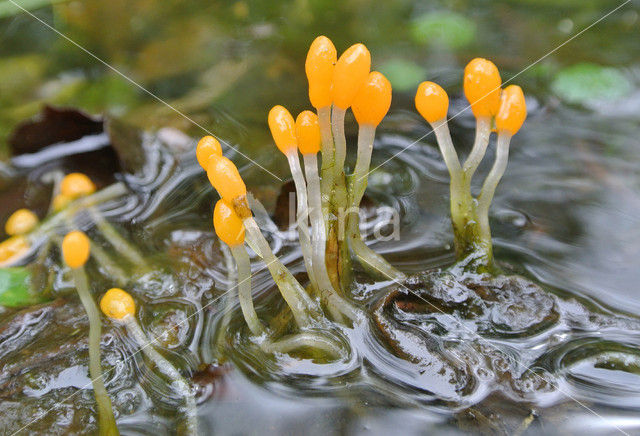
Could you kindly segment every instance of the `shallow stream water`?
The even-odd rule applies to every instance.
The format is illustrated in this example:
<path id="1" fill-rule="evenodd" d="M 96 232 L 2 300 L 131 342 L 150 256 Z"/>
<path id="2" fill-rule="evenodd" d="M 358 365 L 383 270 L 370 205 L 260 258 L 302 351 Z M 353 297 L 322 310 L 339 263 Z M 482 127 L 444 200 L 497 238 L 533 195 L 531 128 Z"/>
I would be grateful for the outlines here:
<path id="1" fill-rule="evenodd" d="M 437 433 L 636 433 L 640 431 L 640 210 L 638 153 L 640 120 L 640 48 L 628 41 L 639 29 L 637 7 L 633 2 L 592 31 L 516 78 L 528 97 L 529 118 L 512 142 L 510 162 L 490 211 L 496 261 L 507 275 L 525 277 L 518 287 L 457 274 L 443 287 L 426 286 L 433 276 L 454 262 L 448 207 L 448 175 L 429 129 L 412 108 L 412 94 L 420 80 L 437 80 L 450 90 L 453 141 L 465 156 L 473 139 L 474 121 L 459 93 L 463 65 L 475 55 L 493 58 L 506 80 L 617 5 L 603 1 L 555 6 L 546 1 L 516 2 L 382 5 L 375 12 L 355 1 L 335 9 L 325 1 L 268 7 L 252 2 L 152 6 L 140 0 L 104 8 L 98 1 L 63 2 L 34 9 L 35 13 L 113 63 L 191 118 L 186 120 L 46 31 L 24 13 L 1 17 L 2 40 L 0 70 L 15 86 L 0 85 L 4 101 L 0 124 L 6 134 L 45 102 L 69 105 L 117 116 L 147 132 L 140 140 L 146 163 L 138 172 L 118 171 L 114 177 L 128 186 L 131 194 L 99 206 L 102 213 L 141 250 L 153 268 L 149 272 L 121 260 L 129 278 L 126 284 L 140 306 L 138 318 L 149 337 L 159 335 L 163 354 L 198 385 L 198 414 L 203 428 L 216 434 Z M 372 247 L 403 272 L 416 275 L 407 284 L 414 294 L 356 268 L 352 300 L 369 314 L 365 322 L 349 327 L 335 325 L 332 331 L 348 351 L 334 361 L 262 353 L 249 338 L 237 302 L 232 302 L 230 328 L 220 337 L 219 325 L 227 309 L 228 273 L 223 253 L 211 225 L 211 212 L 217 197 L 195 160 L 195 138 L 204 134 L 194 122 L 214 131 L 283 180 L 278 179 L 229 150 L 250 189 L 271 213 L 286 176 L 286 163 L 269 141 L 265 113 L 277 102 L 296 110 L 307 107 L 303 66 L 305 49 L 318 32 L 331 35 L 339 49 L 363 40 L 372 51 L 374 67 L 388 73 L 395 90 L 391 112 L 378 130 L 368 194 L 374 204 L 391 206 L 401 214 L 399 239 L 372 242 Z M 87 373 L 87 320 L 69 280 L 59 274 L 43 306 L 0 312 L 0 427 L 3 433 L 80 433 L 95 429 L 94 401 Z M 121 329 L 105 321 L 102 349 L 107 388 L 117 411 L 117 424 L 123 434 L 165 434 L 181 425 L 180 401 Z M 45 187 L 39 178 L 50 157 L 42 154 L 6 160 L 2 167 L 2 213 L 40 204 Z M 275 315 L 282 306 L 267 270 L 254 258 L 253 290 L 259 314 Z M 274 251 L 295 275 L 305 271 L 296 240 L 267 222 L 264 227 Z M 89 271 L 95 296 L 114 284 L 113 277 L 91 265 Z M 480 184 L 493 159 L 494 141 L 476 177 Z M 58 272 L 59 256 L 54 250 L 44 265 Z M 355 123 L 348 117 L 348 141 L 355 144 Z M 95 23 L 105 21 L 114 31 L 96 31 Z M 31 77 L 15 73 L 16 65 L 26 65 Z M 108 144 L 98 134 L 87 147 Z M 374 218 L 366 223 L 371 231 L 383 218 Z M 78 152 L 64 144 L 57 152 Z M 81 216 L 77 224 L 91 228 Z"/>

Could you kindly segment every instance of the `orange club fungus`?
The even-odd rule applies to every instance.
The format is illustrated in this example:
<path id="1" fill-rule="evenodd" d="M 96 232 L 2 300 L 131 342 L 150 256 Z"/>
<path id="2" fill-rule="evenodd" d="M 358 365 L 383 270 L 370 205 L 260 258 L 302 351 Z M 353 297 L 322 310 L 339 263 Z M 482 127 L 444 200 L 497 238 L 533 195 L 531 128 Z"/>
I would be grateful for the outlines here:
<path id="1" fill-rule="evenodd" d="M 511 137 L 518 131 L 526 117 L 526 104 L 521 88 L 513 84 L 501 90 L 501 80 L 499 72 L 495 65 L 486 59 L 476 58 L 467 65 L 464 74 L 464 91 L 477 122 L 475 139 L 472 149 L 463 166 L 461 166 L 449 132 L 446 116 L 448 105 L 448 98 L 445 91 L 439 86 L 431 82 L 423 82 L 418 88 L 415 100 L 417 110 L 433 127 L 439 147 L 450 174 L 450 194 L 451 214 L 457 258 L 460 261 L 470 258 L 479 270 L 491 270 L 493 266 L 493 257 L 488 215 L 489 208 L 497 185 L 506 168 Z M 486 151 L 489 142 L 492 124 L 495 124 L 498 133 L 495 162 L 483 185 L 476 202 L 471 195 L 471 180 Z"/>
<path id="2" fill-rule="evenodd" d="M 90 256 L 91 249 L 89 239 L 82 231 L 75 230 L 68 233 L 62 241 L 61 249 L 64 262 L 71 269 L 76 289 L 89 319 L 89 371 L 98 408 L 99 426 L 100 434 L 105 435 L 118 434 L 110 399 L 105 387 L 102 373 L 100 352 L 101 330 L 101 323 L 98 310 L 89 290 L 88 279 L 84 267 Z"/>
<path id="3" fill-rule="evenodd" d="M 191 435 L 198 435 L 198 425 L 196 403 L 193 389 L 175 366 L 160 354 L 154 347 L 158 339 L 151 340 L 144 332 L 137 320 L 135 314 L 136 309 L 134 300 L 129 293 L 119 288 L 111 288 L 104 295 L 100 301 L 100 307 L 104 315 L 117 323 L 125 326 L 129 337 L 133 339 L 136 344 L 148 359 L 152 361 L 156 368 L 172 381 L 171 387 L 184 399 L 184 412 L 186 416 L 186 424 L 185 433 Z"/>

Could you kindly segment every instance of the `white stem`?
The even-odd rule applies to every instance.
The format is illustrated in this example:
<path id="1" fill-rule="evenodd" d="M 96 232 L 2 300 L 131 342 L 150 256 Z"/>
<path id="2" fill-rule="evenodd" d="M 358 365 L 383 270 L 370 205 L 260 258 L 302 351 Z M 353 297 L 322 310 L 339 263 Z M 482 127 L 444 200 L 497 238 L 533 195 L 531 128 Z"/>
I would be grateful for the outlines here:
<path id="1" fill-rule="evenodd" d="M 460 163 L 451 138 L 446 117 L 433 123 L 432 124 L 436 137 L 439 148 L 449 171 L 452 182 L 461 180 L 461 168 Z"/>
<path id="2" fill-rule="evenodd" d="M 177 394 L 183 397 L 185 402 L 185 413 L 187 417 L 187 433 L 194 435 L 198 434 L 198 428 L 196 404 L 194 394 L 190 386 L 177 369 L 166 359 L 151 346 L 152 342 L 144 333 L 134 316 L 129 315 L 122 319 L 128 332 L 146 356 L 155 364 L 159 371 L 173 381 L 173 387 Z"/>
<path id="3" fill-rule="evenodd" d="M 113 414 L 111 401 L 106 390 L 104 383 L 101 366 L 101 322 L 99 313 L 96 305 L 90 293 L 86 274 L 83 267 L 71 269 L 76 288 L 89 320 L 89 372 L 98 408 L 99 424 L 101 434 L 109 434 L 109 430 L 116 429 L 115 419 Z"/>
<path id="4" fill-rule="evenodd" d="M 319 289 L 324 298 L 333 317 L 340 321 L 341 317 L 339 313 L 343 313 L 351 319 L 355 319 L 356 315 L 355 309 L 345 300 L 338 295 L 332 285 L 326 267 L 326 261 L 325 257 L 326 249 L 326 233 L 325 224 L 322 215 L 320 200 L 320 183 L 317 166 L 317 158 L 316 154 L 304 154 L 303 157 L 309 192 L 310 210 L 310 214 L 312 229 L 313 264 L 318 282 Z"/>
<path id="5" fill-rule="evenodd" d="M 498 135 L 496 157 L 492 168 L 484 183 L 480 194 L 478 198 L 478 206 L 477 208 L 482 236 L 485 241 L 490 241 L 490 230 L 488 220 L 488 214 L 489 208 L 494 196 L 495 190 L 506 169 L 508 158 L 511 135 L 507 132 L 501 131 Z"/>
<path id="6" fill-rule="evenodd" d="M 315 303 L 306 293 L 302 287 L 289 271 L 273 253 L 252 216 L 244 219 L 243 223 L 247 232 L 246 239 L 251 240 L 251 246 L 258 249 L 257 253 L 265 263 L 278 287 L 282 296 L 290 308 L 297 323 L 301 327 L 310 324 L 310 319 L 308 311 L 316 309 Z"/>
<path id="7" fill-rule="evenodd" d="M 375 137 L 376 126 L 370 125 L 359 125 L 357 158 L 355 168 L 351 180 L 350 193 L 350 212 L 355 209 L 356 214 L 368 183 L 368 173 L 371 160 L 373 145 Z"/>
<path id="8" fill-rule="evenodd" d="M 249 257 L 243 244 L 232 246 L 229 247 L 232 254 L 235 260 L 237 268 L 237 284 L 239 300 L 244 317 L 253 335 L 258 336 L 264 334 L 264 328 L 259 320 L 253 304 L 252 293 L 250 261 Z"/>
<path id="9" fill-rule="evenodd" d="M 316 287 L 316 280 L 312 260 L 312 250 L 309 232 L 308 215 L 308 206 L 307 187 L 302 172 L 297 151 L 293 150 L 286 155 L 293 178 L 296 191 L 297 214 L 296 223 L 301 247 L 305 265 L 312 286 Z"/>
<path id="10" fill-rule="evenodd" d="M 322 198 L 322 209 L 325 222 L 325 228 L 328 229 L 329 206 L 331 199 L 333 187 L 335 158 L 335 150 L 331 127 L 331 105 L 317 109 L 320 129 L 322 145 L 322 166 L 321 170 L 322 180 L 321 190 Z"/>
<path id="11" fill-rule="evenodd" d="M 488 145 L 491 131 L 491 117 L 479 117 L 476 122 L 476 135 L 472 149 L 463 166 L 463 171 L 469 184 L 473 176 L 484 156 Z"/>
<path id="12" fill-rule="evenodd" d="M 332 116 L 332 130 L 335 147 L 334 177 L 340 178 L 341 173 L 344 171 L 344 164 L 346 156 L 346 140 L 344 128 L 344 121 L 346 110 L 334 106 Z"/>

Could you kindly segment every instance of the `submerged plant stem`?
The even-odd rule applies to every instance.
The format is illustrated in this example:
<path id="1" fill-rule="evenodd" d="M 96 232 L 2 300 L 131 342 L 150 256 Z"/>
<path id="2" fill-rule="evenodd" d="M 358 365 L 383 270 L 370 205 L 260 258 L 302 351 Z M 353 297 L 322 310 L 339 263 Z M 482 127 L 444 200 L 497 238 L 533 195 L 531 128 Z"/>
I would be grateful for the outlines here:
<path id="1" fill-rule="evenodd" d="M 121 255 L 129 260 L 134 265 L 138 268 L 146 271 L 150 270 L 149 266 L 138 250 L 124 238 L 120 234 L 98 211 L 93 208 L 89 208 L 89 211 L 96 225 L 106 238 Z"/>
<path id="2" fill-rule="evenodd" d="M 174 388 L 177 394 L 183 397 L 185 402 L 186 428 L 188 434 L 193 435 L 198 435 L 198 425 L 196 404 L 194 394 L 190 386 L 177 369 L 166 359 L 151 346 L 152 341 L 148 339 L 133 316 L 129 315 L 124 318 L 123 321 L 128 332 L 146 356 L 155 364 L 159 371 L 172 380 Z"/>
<path id="3" fill-rule="evenodd" d="M 258 336 L 264 334 L 264 328 L 259 320 L 253 304 L 252 293 L 250 260 L 244 245 L 229 246 L 237 266 L 237 281 L 238 295 L 242 311 L 245 319 L 253 335 Z"/>
<path id="4" fill-rule="evenodd" d="M 71 269 L 77 291 L 89 319 L 89 371 L 98 408 L 99 428 L 100 435 L 119 435 L 114 416 L 110 399 L 104 385 L 101 366 L 100 348 L 101 334 L 101 325 L 100 316 L 97 307 L 90 294 L 86 274 L 83 267 Z"/>
<path id="5" fill-rule="evenodd" d="M 291 351 L 305 347 L 308 347 L 321 350 L 331 355 L 336 358 L 340 357 L 342 353 L 342 349 L 327 338 L 321 335 L 310 332 L 304 332 L 283 338 L 277 341 L 264 344 L 263 347 L 266 351 L 271 352 L 287 353 Z"/>

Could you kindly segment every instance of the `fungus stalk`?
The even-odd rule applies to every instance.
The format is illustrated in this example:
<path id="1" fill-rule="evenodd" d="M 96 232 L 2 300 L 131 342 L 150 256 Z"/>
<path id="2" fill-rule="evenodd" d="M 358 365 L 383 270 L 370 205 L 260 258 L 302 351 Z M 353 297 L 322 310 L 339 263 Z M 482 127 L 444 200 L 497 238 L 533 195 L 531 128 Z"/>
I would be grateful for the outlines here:
<path id="1" fill-rule="evenodd" d="M 352 320 L 355 316 L 355 311 L 348 302 L 338 295 L 334 288 L 328 273 L 326 263 L 327 234 L 321 206 L 321 186 L 318 171 L 317 155 L 320 149 L 321 139 L 321 134 L 318 117 L 312 112 L 304 111 L 298 115 L 295 125 L 295 132 L 299 149 L 303 156 L 307 182 L 309 209 L 312 228 L 312 245 L 313 255 L 312 262 L 319 292 L 335 320 L 342 320 L 343 314 Z"/>
<path id="2" fill-rule="evenodd" d="M 117 288 L 112 288 L 105 293 L 99 305 L 104 314 L 113 320 L 124 325 L 129 335 L 144 354 L 155 364 L 159 371 L 171 380 L 174 391 L 184 399 L 185 405 L 184 410 L 186 417 L 186 433 L 192 435 L 198 435 L 198 427 L 196 403 L 193 390 L 175 366 L 154 349 L 152 345 L 157 339 L 152 341 L 145 334 L 135 318 L 135 303 L 132 297 L 124 290 Z"/>
<path id="3" fill-rule="evenodd" d="M 352 251 L 362 266 L 373 271 L 377 274 L 381 274 L 385 277 L 392 280 L 401 280 L 405 275 L 392 266 L 381 256 L 366 245 L 362 239 L 359 226 L 360 220 L 359 214 L 360 204 L 366 190 L 373 146 L 375 136 L 376 126 L 369 124 L 361 124 L 359 128 L 357 158 L 354 172 L 350 177 L 349 195 L 350 201 L 347 237 Z"/>
<path id="4" fill-rule="evenodd" d="M 246 241 L 263 260 L 266 264 L 284 299 L 290 307 L 298 325 L 302 326 L 310 324 L 310 313 L 318 312 L 316 304 L 306 293 L 302 287 L 289 271 L 274 255 L 253 217 L 246 200 L 247 190 L 236 166 L 230 160 L 223 156 L 212 155 L 207 161 L 207 175 L 209 180 L 225 202 L 229 205 L 243 222 L 244 228 L 247 232 Z"/>
<path id="5" fill-rule="evenodd" d="M 232 256 L 235 261 L 237 273 L 236 278 L 237 282 L 236 285 L 230 287 L 229 292 L 238 287 L 238 295 L 243 315 L 251 331 L 254 335 L 259 336 L 264 333 L 264 329 L 258 318 L 253 305 L 251 286 L 251 273 L 249 257 L 244 246 L 245 236 L 245 230 L 242 221 L 237 215 L 231 206 L 221 199 L 216 203 L 213 220 L 215 231 L 219 238 L 228 246 Z M 234 267 L 228 264 L 229 271 Z M 231 301 L 231 294 L 227 298 Z M 229 316 L 229 311 L 225 316 Z M 226 325 L 228 321 L 224 323 Z"/>
<path id="6" fill-rule="evenodd" d="M 252 217 L 248 217 L 243 220 L 244 226 L 247 232 L 247 240 L 251 246 L 257 248 L 257 253 L 261 258 L 269 270 L 281 293 L 287 304 L 290 308 L 298 326 L 302 327 L 310 325 L 311 321 L 311 314 L 319 312 L 316 304 L 308 295 L 299 283 L 291 273 L 273 253 L 255 221 Z"/>
<path id="7" fill-rule="evenodd" d="M 264 328 L 259 320 L 253 304 L 252 294 L 250 260 L 247 251 L 243 245 L 230 246 L 229 248 L 236 263 L 237 273 L 237 284 L 239 301 L 243 315 L 253 335 L 258 336 L 264 334 Z"/>
<path id="8" fill-rule="evenodd" d="M 390 83 L 383 74 L 375 71 L 369 74 L 365 81 L 361 86 L 352 103 L 352 109 L 359 126 L 357 153 L 357 158 L 354 173 L 350 176 L 349 193 L 348 226 L 348 238 L 351 249 L 359 261 L 364 267 L 393 280 L 401 279 L 404 275 L 392 266 L 382 257 L 369 248 L 362 240 L 359 225 L 360 219 L 359 215 L 360 205 L 368 183 L 368 176 L 375 136 L 376 129 L 390 108 L 392 91 Z"/>
<path id="9" fill-rule="evenodd" d="M 62 250 L 64 261 L 71 269 L 76 288 L 89 320 L 89 371 L 98 408 L 99 431 L 101 435 L 115 435 L 119 434 L 113 413 L 110 399 L 104 385 L 101 367 L 100 347 L 101 335 L 101 323 L 99 313 L 90 293 L 84 266 L 90 255 L 90 242 L 84 233 L 79 231 L 72 231 L 65 236 L 62 243 Z"/>
<path id="10" fill-rule="evenodd" d="M 317 288 L 317 281 L 315 271 L 313 267 L 313 252 L 309 232 L 309 225 L 308 221 L 309 215 L 308 204 L 307 189 L 300 165 L 297 151 L 294 149 L 285 154 L 289 164 L 296 191 L 297 216 L 296 221 L 300 244 L 306 269 L 311 283 L 314 288 Z"/>
<path id="11" fill-rule="evenodd" d="M 336 320 L 341 320 L 343 314 L 352 320 L 356 319 L 357 313 L 351 304 L 338 295 L 333 287 L 326 268 L 325 252 L 326 248 L 326 232 L 322 215 L 320 196 L 320 183 L 317 166 L 317 155 L 312 153 L 308 153 L 303 155 L 306 176 L 308 182 L 312 230 L 313 250 L 313 264 L 316 269 L 316 276 L 318 279 L 318 286 L 324 301 L 332 315 Z"/>
<path id="12" fill-rule="evenodd" d="M 317 109 L 317 113 L 321 135 L 322 151 L 321 182 L 321 196 L 322 212 L 325 225 L 325 232 L 328 227 L 330 202 L 332 196 L 334 175 L 335 157 L 335 149 L 331 127 L 331 106 L 327 106 Z"/>
<path id="13" fill-rule="evenodd" d="M 484 182 L 481 192 L 478 198 L 477 212 L 480 228 L 480 241 L 489 258 L 491 258 L 492 254 L 491 233 L 489 225 L 488 214 L 489 208 L 494 196 L 495 190 L 506 169 L 508 157 L 511 134 L 507 132 L 500 132 L 497 142 L 496 151 L 496 157 L 493 166 Z"/>
<path id="14" fill-rule="evenodd" d="M 146 356 L 155 364 L 159 371 L 169 378 L 173 382 L 172 386 L 176 393 L 184 398 L 185 405 L 184 410 L 186 418 L 186 434 L 193 435 L 198 435 L 198 430 L 197 411 L 195 397 L 192 389 L 176 368 L 150 345 L 153 342 L 146 336 L 133 316 L 127 316 L 122 320 L 129 334 L 134 340 Z"/>
<path id="15" fill-rule="evenodd" d="M 294 131 L 295 125 L 293 118 L 287 109 L 279 105 L 275 105 L 270 111 L 268 117 L 268 124 L 276 145 L 282 153 L 286 156 L 294 182 L 296 193 L 297 212 L 296 217 L 296 221 L 300 243 L 307 272 L 313 288 L 317 286 L 313 267 L 312 266 L 312 252 L 311 243 L 309 235 L 307 191 L 306 185 L 299 162 L 297 138 Z"/>
<path id="16" fill-rule="evenodd" d="M 477 118 L 476 123 L 476 131 L 474 143 L 472 149 L 465 162 L 463 168 L 466 185 L 470 185 L 474 174 L 483 158 L 486 152 L 487 147 L 489 143 L 489 139 L 491 131 L 491 118 L 487 116 L 482 116 Z"/>

